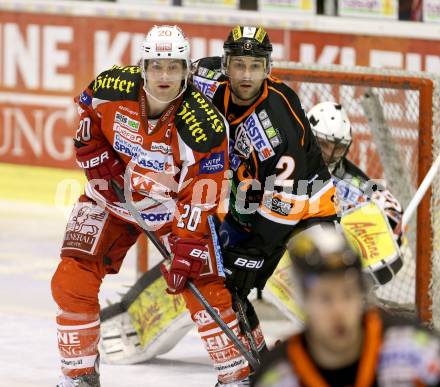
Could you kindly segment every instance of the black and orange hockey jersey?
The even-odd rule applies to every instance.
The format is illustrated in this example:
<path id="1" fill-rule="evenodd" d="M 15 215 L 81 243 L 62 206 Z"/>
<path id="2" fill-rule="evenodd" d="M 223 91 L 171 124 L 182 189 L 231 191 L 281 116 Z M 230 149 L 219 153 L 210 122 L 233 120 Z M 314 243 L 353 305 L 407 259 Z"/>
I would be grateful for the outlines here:
<path id="1" fill-rule="evenodd" d="M 116 66 L 100 74 L 82 93 L 77 99 L 80 112 L 80 121 L 75 140 L 77 145 L 109 143 L 125 165 L 130 165 L 131 174 L 130 187 L 135 200 L 143 199 L 139 210 L 143 219 L 154 229 L 155 223 L 179 236 L 202 238 L 208 231 L 207 215 L 214 213 L 218 204 L 225 172 L 228 168 L 227 123 L 210 101 L 199 91 L 190 84 L 182 96 L 172 102 L 159 118 L 155 122 L 147 117 L 147 105 L 140 68 L 136 66 Z M 130 222 L 134 222 L 130 214 L 117 203 L 106 202 L 105 206 L 111 213 Z M 87 196 L 100 203 L 105 202 L 103 196 L 89 183 L 86 189 Z"/>
<path id="2" fill-rule="evenodd" d="M 303 332 L 292 337 L 278 346 L 263 359 L 261 368 L 253 380 L 252 387 L 324 387 L 357 386 L 385 387 L 402 386 L 412 387 L 421 386 L 440 387 L 440 341 L 437 335 L 411 322 L 399 319 L 373 309 L 366 312 L 364 319 L 364 342 L 358 359 L 352 363 L 340 368 L 327 369 L 319 366 L 310 354 L 310 349 Z"/>
<path id="3" fill-rule="evenodd" d="M 229 156 L 233 174 L 228 219 L 250 234 L 251 238 L 239 243 L 243 247 L 250 246 L 258 248 L 268 255 L 279 249 L 283 249 L 288 237 L 294 230 L 316 221 L 335 220 L 336 216 L 333 200 L 335 190 L 328 170 L 322 158 L 320 149 L 311 131 L 309 124 L 296 93 L 286 85 L 277 79 L 270 77 L 264 81 L 260 97 L 249 107 L 233 106 L 229 82 L 223 77 L 218 75 L 219 61 L 214 57 L 200 60 L 194 74 L 194 83 L 205 92 L 228 121 L 230 129 Z"/>

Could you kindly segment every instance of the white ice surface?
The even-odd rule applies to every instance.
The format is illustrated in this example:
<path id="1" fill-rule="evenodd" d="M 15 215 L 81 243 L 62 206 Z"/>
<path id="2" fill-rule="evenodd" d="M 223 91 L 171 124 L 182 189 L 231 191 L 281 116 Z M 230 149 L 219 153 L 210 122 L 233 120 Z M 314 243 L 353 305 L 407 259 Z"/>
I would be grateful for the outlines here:
<path id="1" fill-rule="evenodd" d="M 47 206 L 8 202 L 0 200 L 0 387 L 55 387 L 59 373 L 59 361 L 57 349 L 55 320 L 56 308 L 50 294 L 50 279 L 59 261 L 59 250 L 64 231 L 67 213 Z M 216 380 L 209 359 L 194 328 L 172 351 L 148 363 L 129 366 L 101 365 L 101 382 L 103 387 L 214 387 Z M 104 280 L 100 295 L 101 305 L 105 305 L 105 299 L 117 301 L 119 297 L 118 292 L 124 291 L 124 286 L 130 286 L 135 280 L 135 260 L 134 251 L 130 251 L 119 274 L 107 276 Z M 265 322 L 263 328 L 270 342 L 279 337 L 269 334 L 276 331 L 278 336 L 281 327 L 278 322 Z M 283 336 L 287 335 L 289 327 L 283 324 Z"/>

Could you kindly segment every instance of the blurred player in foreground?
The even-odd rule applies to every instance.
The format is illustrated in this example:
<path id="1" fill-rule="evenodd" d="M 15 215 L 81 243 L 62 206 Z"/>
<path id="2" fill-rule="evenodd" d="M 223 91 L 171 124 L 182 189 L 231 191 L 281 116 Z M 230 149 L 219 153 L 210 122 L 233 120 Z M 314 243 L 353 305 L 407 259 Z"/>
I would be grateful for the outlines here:
<path id="1" fill-rule="evenodd" d="M 293 262 L 296 279 L 301 291 L 306 321 L 303 331 L 293 336 L 269 353 L 253 383 L 253 387 L 305 387 L 376 386 L 380 387 L 395 386 L 440 386 L 440 339 L 427 330 L 402 321 L 397 322 L 373 308 L 366 307 L 365 300 L 367 287 L 359 258 L 342 235 L 333 229 L 322 230 L 318 227 L 306 231 L 292 240 L 287 250 Z"/>

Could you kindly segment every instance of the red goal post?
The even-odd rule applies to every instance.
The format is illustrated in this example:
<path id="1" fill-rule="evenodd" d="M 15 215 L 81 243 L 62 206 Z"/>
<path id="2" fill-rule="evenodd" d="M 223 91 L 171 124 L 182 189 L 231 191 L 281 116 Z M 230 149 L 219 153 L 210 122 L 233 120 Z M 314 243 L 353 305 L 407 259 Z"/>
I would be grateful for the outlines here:
<path id="1" fill-rule="evenodd" d="M 347 111 L 353 128 L 353 143 L 348 157 L 372 178 L 385 178 L 391 191 L 399 200 L 405 208 L 440 150 L 440 78 L 423 73 L 413 73 L 404 71 L 355 67 L 305 65 L 289 62 L 275 62 L 272 74 L 288 84 L 295 90 L 306 112 L 316 103 L 330 100 L 340 102 Z M 440 278 L 440 182 L 437 176 L 432 186 L 418 207 L 417 216 L 409 223 L 407 252 L 403 268 L 393 281 L 377 292 L 380 298 L 402 307 L 414 309 L 423 321 L 432 321 L 435 326 L 440 326 L 440 290 L 433 286 L 434 280 Z M 148 249 L 143 241 L 138 251 L 138 270 L 142 272 L 147 269 L 145 258 Z M 363 102 L 365 93 L 378 97 L 381 108 L 376 111 Z"/>
<path id="2" fill-rule="evenodd" d="M 303 107 L 307 111 L 316 103 L 328 100 L 338 101 L 345 107 L 352 123 L 354 140 L 349 156 L 358 165 L 372 178 L 385 178 L 394 194 L 401 202 L 405 208 L 417 188 L 428 171 L 433 161 L 433 156 L 439 153 L 439 103 L 439 78 L 427 74 L 385 69 L 353 67 L 306 65 L 291 63 L 275 63 L 273 75 L 288 83 L 298 94 Z M 433 285 L 434 273 L 438 272 L 436 257 L 439 253 L 439 212 L 439 180 L 437 177 L 432 187 L 418 207 L 417 218 L 413 219 L 408 230 L 408 238 L 412 252 L 407 259 L 414 259 L 414 273 L 407 269 L 411 262 L 405 262 L 406 268 L 394 281 L 400 283 L 387 285 L 390 289 L 403 282 L 409 287 L 414 285 L 414 306 L 422 320 L 436 322 L 437 291 Z M 371 112 L 373 119 L 367 120 L 365 109 L 362 104 L 362 99 L 366 93 L 378 95 L 383 111 Z M 391 298 L 392 302 L 408 304 L 401 291 L 397 291 L 397 297 Z M 379 126 L 382 133 L 376 134 L 371 129 L 371 125 Z M 388 154 L 381 154 L 386 149 Z"/>

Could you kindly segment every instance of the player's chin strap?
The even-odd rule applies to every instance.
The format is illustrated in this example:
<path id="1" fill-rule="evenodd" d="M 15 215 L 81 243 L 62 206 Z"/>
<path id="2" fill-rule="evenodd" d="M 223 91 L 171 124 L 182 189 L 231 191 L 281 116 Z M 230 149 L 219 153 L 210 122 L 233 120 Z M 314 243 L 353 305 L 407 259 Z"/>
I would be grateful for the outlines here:
<path id="1" fill-rule="evenodd" d="M 125 173 L 124 180 L 125 185 L 123 189 L 113 180 L 111 182 L 112 187 L 121 203 L 125 202 L 126 209 L 130 212 L 132 216 L 142 229 L 144 233 L 166 260 L 170 261 L 170 256 L 164 245 L 158 240 L 154 233 L 149 230 L 144 220 L 140 215 L 135 206 L 133 206 L 130 188 L 130 175 L 129 168 L 127 168 Z M 205 309 L 213 320 L 217 323 L 225 334 L 243 356 L 248 362 L 252 369 L 256 370 L 260 363 L 248 351 L 240 340 L 209 303 L 197 287 L 191 281 L 187 281 L 186 285 L 190 291 Z"/>

